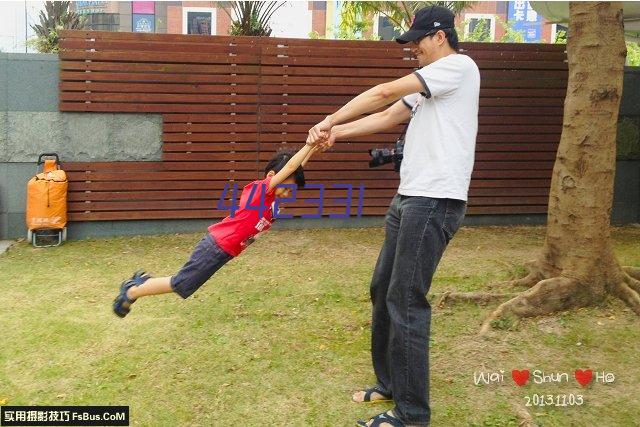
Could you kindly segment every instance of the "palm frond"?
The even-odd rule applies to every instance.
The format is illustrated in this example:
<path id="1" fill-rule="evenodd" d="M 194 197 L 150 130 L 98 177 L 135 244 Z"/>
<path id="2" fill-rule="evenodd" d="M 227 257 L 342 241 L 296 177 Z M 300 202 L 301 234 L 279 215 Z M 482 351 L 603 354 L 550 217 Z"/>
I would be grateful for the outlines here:
<path id="1" fill-rule="evenodd" d="M 260 36 L 269 36 L 272 30 L 269 25 L 269 22 L 274 13 L 283 6 L 287 2 L 281 1 L 233 1 L 229 2 L 223 2 L 226 8 L 232 8 L 236 17 L 231 16 L 232 22 L 230 30 L 230 34 L 235 35 Z"/>
<path id="2" fill-rule="evenodd" d="M 86 27 L 86 18 L 74 12 L 69 10 L 70 1 L 46 1 L 44 11 L 40 11 L 39 16 L 39 24 L 30 24 L 31 28 L 34 30 L 36 37 L 33 43 L 39 51 L 45 53 L 58 51 L 58 29 L 82 29 Z"/>
<path id="3" fill-rule="evenodd" d="M 410 26 L 416 11 L 424 7 L 432 6 L 436 5 L 446 7 L 451 10 L 454 14 L 458 15 L 465 9 L 477 2 L 466 1 L 379 1 L 344 1 L 342 9 L 342 17 L 346 27 L 352 24 L 357 16 L 364 16 L 369 12 L 377 13 L 388 18 L 396 29 L 406 31 Z"/>

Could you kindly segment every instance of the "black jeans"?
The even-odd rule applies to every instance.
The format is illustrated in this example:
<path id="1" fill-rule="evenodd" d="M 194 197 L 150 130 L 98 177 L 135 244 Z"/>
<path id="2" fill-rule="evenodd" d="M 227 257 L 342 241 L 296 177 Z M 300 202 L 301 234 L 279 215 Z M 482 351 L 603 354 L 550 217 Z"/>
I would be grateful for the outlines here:
<path id="1" fill-rule="evenodd" d="M 396 195 L 393 199 L 386 215 L 386 230 L 385 239 L 374 272 L 371 284 L 371 300 L 373 305 L 372 326 L 372 359 L 378 387 L 394 398 L 396 415 L 406 423 L 428 425 L 430 421 L 429 392 L 429 365 L 428 350 L 430 331 L 431 307 L 426 298 L 436 268 L 447 245 L 462 223 L 466 209 L 466 203 L 460 200 Z"/>

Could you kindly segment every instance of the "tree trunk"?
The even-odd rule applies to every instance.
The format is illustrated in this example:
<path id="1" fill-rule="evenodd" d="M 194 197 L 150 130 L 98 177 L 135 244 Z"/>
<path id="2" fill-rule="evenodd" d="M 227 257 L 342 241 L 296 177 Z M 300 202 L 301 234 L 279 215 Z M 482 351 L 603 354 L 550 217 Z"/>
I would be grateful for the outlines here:
<path id="1" fill-rule="evenodd" d="M 638 269 L 624 268 L 620 266 L 614 254 L 610 237 L 610 224 L 616 156 L 616 139 L 618 112 L 622 90 L 626 51 L 622 17 L 622 2 L 571 2 L 570 6 L 569 33 L 567 46 L 569 69 L 568 85 L 564 109 L 563 129 L 554 167 L 550 192 L 546 238 L 540 257 L 529 265 L 530 275 L 513 283 L 532 287 L 529 290 L 502 304 L 484 323 L 480 333 L 487 333 L 491 322 L 504 315 L 535 316 L 569 308 L 589 305 L 601 301 L 608 291 L 622 299 L 640 316 L 640 279 Z"/>

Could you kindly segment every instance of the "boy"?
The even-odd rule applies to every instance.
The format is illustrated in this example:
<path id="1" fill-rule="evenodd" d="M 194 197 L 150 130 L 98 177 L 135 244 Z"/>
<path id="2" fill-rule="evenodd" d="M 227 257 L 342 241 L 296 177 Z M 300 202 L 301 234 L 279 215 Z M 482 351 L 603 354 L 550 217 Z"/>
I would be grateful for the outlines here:
<path id="1" fill-rule="evenodd" d="M 120 317 L 124 317 L 129 313 L 131 304 L 141 297 L 174 292 L 186 299 L 208 280 L 218 269 L 242 252 L 258 233 L 269 229 L 273 220 L 273 207 L 276 198 L 290 197 L 290 188 L 276 187 L 280 184 L 303 186 L 305 182 L 303 167 L 317 148 L 313 145 L 307 144 L 294 155 L 287 152 L 281 152 L 272 157 L 265 168 L 266 179 L 255 181 L 245 186 L 241 194 L 239 208 L 232 217 L 228 216 L 220 222 L 210 226 L 206 235 L 197 245 L 188 261 L 175 276 L 152 278 L 143 271 L 138 271 L 129 279 L 122 283 L 119 293 L 113 303 L 113 312 Z M 262 213 L 257 210 L 259 205 L 266 206 Z M 254 208 L 247 209 L 248 205 Z"/>

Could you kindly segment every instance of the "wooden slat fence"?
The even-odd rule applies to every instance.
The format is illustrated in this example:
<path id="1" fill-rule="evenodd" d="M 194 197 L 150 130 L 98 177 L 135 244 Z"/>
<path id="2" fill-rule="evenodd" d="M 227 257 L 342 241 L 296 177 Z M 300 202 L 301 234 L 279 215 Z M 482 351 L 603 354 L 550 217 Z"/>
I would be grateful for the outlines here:
<path id="1" fill-rule="evenodd" d="M 161 162 L 118 162 L 64 163 L 70 177 L 69 212 L 70 221 L 183 218 L 219 218 L 229 213 L 215 209 L 223 188 L 230 180 L 241 186 L 262 176 L 261 171 L 273 153 L 282 148 L 299 149 L 309 128 L 368 87 L 408 74 L 418 65 L 407 48 L 392 42 L 343 41 L 71 31 L 61 32 L 60 111 L 82 112 L 138 112 L 161 113 L 163 118 L 163 154 Z M 567 82 L 566 54 L 563 45 L 525 44 L 461 43 L 461 49 L 478 63 L 482 78 L 476 162 L 470 188 L 469 214 L 512 214 L 545 213 L 552 167 L 562 128 L 563 105 Z M 344 213 L 345 189 L 332 189 L 332 184 L 354 184 L 354 213 L 357 186 L 365 185 L 362 215 L 383 215 L 398 184 L 398 176 L 389 165 L 370 170 L 368 149 L 392 145 L 404 126 L 399 126 L 384 133 L 337 143 L 333 150 L 315 156 L 305 170 L 308 182 L 326 185 L 323 215 Z M 286 212 L 295 215 L 316 213 L 317 207 L 302 200 L 319 197 L 319 189 L 307 189 L 298 191 L 298 201 L 289 205 Z"/>

